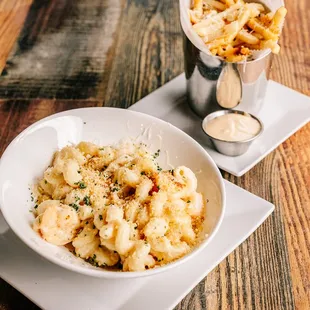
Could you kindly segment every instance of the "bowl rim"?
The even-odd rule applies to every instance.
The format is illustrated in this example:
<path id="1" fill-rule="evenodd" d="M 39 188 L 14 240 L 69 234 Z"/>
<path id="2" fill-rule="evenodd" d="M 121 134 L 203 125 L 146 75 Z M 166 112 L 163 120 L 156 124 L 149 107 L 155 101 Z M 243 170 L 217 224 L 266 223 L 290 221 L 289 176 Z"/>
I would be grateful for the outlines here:
<path id="1" fill-rule="evenodd" d="M 206 116 L 201 123 L 201 127 L 203 131 L 209 138 L 214 140 L 231 144 L 241 144 L 251 142 L 256 139 L 262 134 L 264 130 L 264 126 L 262 121 L 257 117 L 250 113 L 244 111 L 228 109 L 229 110 L 219 110 L 211 113 Z M 258 133 L 254 136 L 245 140 L 237 141 L 230 141 L 222 139 L 216 138 L 208 134 L 205 129 L 204 126 L 206 124 L 217 117 L 221 116 L 226 114 L 240 114 L 246 116 L 248 116 L 256 120 L 260 125 L 260 129 Z"/>
<path id="2" fill-rule="evenodd" d="M 0 210 L 9 226 L 19 239 L 30 248 L 42 257 L 55 264 L 68 270 L 89 276 L 101 278 L 120 278 L 125 279 L 149 276 L 169 270 L 182 264 L 196 255 L 206 247 L 209 242 L 214 238 L 223 220 L 226 208 L 226 192 L 223 178 L 219 170 L 214 161 L 204 148 L 195 140 L 187 134 L 175 126 L 163 120 L 147 114 L 135 111 L 120 108 L 106 107 L 89 107 L 85 108 L 81 108 L 68 110 L 53 114 L 42 119 L 30 125 L 20 133 L 11 141 L 2 154 L 0 161 L 0 174 L 3 163 L 3 158 L 7 156 L 11 150 L 23 136 L 27 135 L 33 128 L 49 120 L 64 116 L 70 116 L 70 112 L 84 112 L 92 110 L 117 110 L 122 113 L 128 113 L 145 117 L 152 121 L 158 122 L 162 124 L 168 124 L 170 128 L 188 137 L 192 143 L 194 145 L 202 152 L 209 162 L 219 181 L 219 188 L 222 202 L 221 207 L 221 212 L 218 220 L 211 234 L 194 249 L 184 256 L 174 261 L 163 266 L 142 271 L 121 272 L 117 271 L 110 271 L 102 269 L 98 269 L 86 268 L 73 264 L 58 257 L 50 255 L 39 248 L 21 233 L 10 220 L 9 209 L 4 207 L 2 191 L 2 184 L 0 184 Z M 83 118 L 83 113 L 79 117 Z"/>

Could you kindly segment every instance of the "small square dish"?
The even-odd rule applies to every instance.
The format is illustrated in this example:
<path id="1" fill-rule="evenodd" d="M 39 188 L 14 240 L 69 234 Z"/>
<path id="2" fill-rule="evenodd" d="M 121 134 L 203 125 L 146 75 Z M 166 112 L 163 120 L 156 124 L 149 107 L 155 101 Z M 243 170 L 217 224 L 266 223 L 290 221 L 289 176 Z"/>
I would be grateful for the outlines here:
<path id="1" fill-rule="evenodd" d="M 0 213 L 0 276 L 41 308 L 48 310 L 59 310 L 70 309 L 83 310 L 87 309 L 96 310 L 126 310 L 124 309 L 145 310 L 172 309 L 214 268 L 230 253 L 261 225 L 264 220 L 273 212 L 274 206 L 270 203 L 224 180 L 227 197 L 227 204 L 223 221 L 214 239 L 199 253 L 192 259 L 179 266 L 162 273 L 149 277 L 130 279 L 102 279 L 86 276 L 69 271 L 49 262 L 37 254 L 20 241 L 9 228 Z"/>
<path id="2" fill-rule="evenodd" d="M 213 159 L 218 167 L 238 177 L 244 174 L 271 152 L 279 145 L 307 123 L 310 121 L 310 99 L 306 96 L 273 81 L 269 81 L 266 95 L 264 107 L 257 116 L 261 119 L 264 125 L 264 131 L 261 136 L 256 139 L 246 153 L 237 157 L 231 157 L 221 154 L 214 150 L 210 140 L 207 140 L 201 128 L 201 119 L 196 116 L 191 110 L 186 101 L 186 87 L 185 75 L 182 74 L 130 107 L 131 110 L 142 112 L 157 117 L 166 121 L 181 129 L 192 137 L 202 145 Z"/>

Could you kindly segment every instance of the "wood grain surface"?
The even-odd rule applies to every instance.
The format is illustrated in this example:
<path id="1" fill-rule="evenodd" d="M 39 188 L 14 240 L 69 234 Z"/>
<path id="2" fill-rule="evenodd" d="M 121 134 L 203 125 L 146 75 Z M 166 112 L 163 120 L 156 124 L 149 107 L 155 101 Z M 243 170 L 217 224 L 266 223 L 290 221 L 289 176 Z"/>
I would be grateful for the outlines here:
<path id="1" fill-rule="evenodd" d="M 0 80 L 0 155 L 15 136 L 32 123 L 55 112 L 86 106 L 116 106 L 125 108 L 183 72 L 182 36 L 178 18 L 178 1 L 152 0 L 34 0 L 23 29 L 15 45 Z M 310 309 L 310 208 L 310 124 L 300 130 L 241 178 L 222 172 L 225 178 L 243 188 L 275 204 L 275 211 L 258 230 L 219 265 L 185 297 L 175 309 L 303 309 Z M 306 0 L 294 1 L 288 0 L 286 4 L 289 12 L 281 41 L 281 54 L 273 60 L 272 79 L 310 96 L 310 26 L 308 17 L 310 13 L 310 2 Z M 0 310 L 25 309 L 33 310 L 38 308 L 6 283 L 0 279 Z M 11 42 L 7 35 L 7 45 Z"/>
<path id="2" fill-rule="evenodd" d="M 31 4 L 33 0 L 2 0 L 0 3 L 0 66 L 0 75 L 6 63 L 6 61 L 8 56 L 11 51 L 20 32 L 23 27 L 24 22 Z"/>

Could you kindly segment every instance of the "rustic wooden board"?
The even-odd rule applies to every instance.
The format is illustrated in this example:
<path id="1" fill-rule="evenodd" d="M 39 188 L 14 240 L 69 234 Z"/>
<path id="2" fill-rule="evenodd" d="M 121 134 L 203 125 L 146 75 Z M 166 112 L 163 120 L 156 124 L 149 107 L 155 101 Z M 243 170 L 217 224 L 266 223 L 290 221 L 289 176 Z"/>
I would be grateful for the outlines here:
<path id="1" fill-rule="evenodd" d="M 68 109 L 86 106 L 108 106 L 127 107 L 179 74 L 183 71 L 182 41 L 178 16 L 178 1 L 147 0 L 95 0 L 91 1 L 81 0 L 35 0 L 23 30 L 0 80 L 0 155 L 14 137 L 33 122 L 53 113 Z M 276 204 L 276 210 L 259 229 L 212 272 L 178 305 L 178 309 L 310 309 L 310 245 L 309 212 L 310 198 L 310 125 L 308 124 L 240 179 L 224 173 L 225 178 L 253 193 Z M 281 57 L 276 57 L 273 66 L 272 78 L 310 96 L 309 71 L 309 53 L 310 27 L 306 12 L 308 1 L 302 0 L 297 3 L 286 1 L 289 12 L 282 40 Z M 0 309 L 38 309 L 33 304 L 4 282 L 0 280 Z M 302 31 L 296 32 L 296 23 L 302 23 Z"/>
<path id="2" fill-rule="evenodd" d="M 31 4 L 33 0 L 2 0 L 0 3 L 0 66 L 0 75 L 5 66 L 7 58 L 11 51 L 15 43 L 22 28 Z"/>
<path id="3" fill-rule="evenodd" d="M 106 1 L 96 0 L 89 1 L 59 0 L 35 0 L 32 6 L 22 32 L 0 81 L 0 98 L 58 98 L 83 99 L 93 97 L 99 98 L 98 94 L 104 77 L 104 70 L 107 52 L 114 41 L 113 34 L 123 9 L 119 1 L 110 0 Z"/>

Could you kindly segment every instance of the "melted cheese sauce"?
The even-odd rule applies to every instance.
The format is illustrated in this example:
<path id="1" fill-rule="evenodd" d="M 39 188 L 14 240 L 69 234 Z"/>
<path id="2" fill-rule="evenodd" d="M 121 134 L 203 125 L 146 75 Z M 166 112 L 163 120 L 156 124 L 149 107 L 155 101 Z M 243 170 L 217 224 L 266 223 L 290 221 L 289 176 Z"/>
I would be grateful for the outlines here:
<path id="1" fill-rule="evenodd" d="M 260 123 L 255 119 L 250 116 L 242 115 L 244 114 L 228 113 L 215 118 L 208 122 L 204 125 L 204 129 L 208 135 L 209 135 L 220 140 L 231 141 L 243 141 L 251 138 L 257 135 L 261 128 Z"/>

